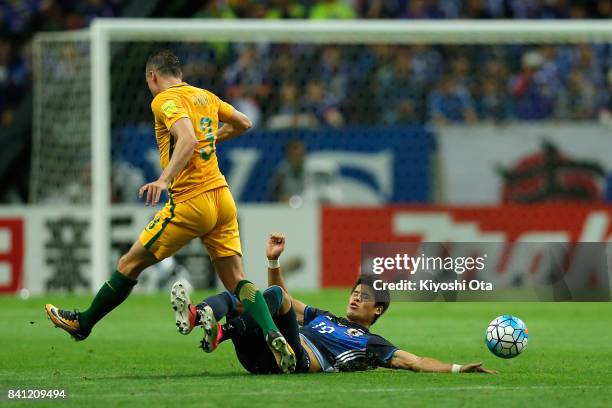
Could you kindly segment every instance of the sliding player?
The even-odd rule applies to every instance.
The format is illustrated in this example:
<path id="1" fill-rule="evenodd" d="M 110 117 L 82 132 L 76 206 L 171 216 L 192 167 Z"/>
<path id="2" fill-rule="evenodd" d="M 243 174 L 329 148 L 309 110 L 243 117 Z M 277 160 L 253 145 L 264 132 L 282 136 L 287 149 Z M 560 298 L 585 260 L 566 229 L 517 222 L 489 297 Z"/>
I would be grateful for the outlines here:
<path id="1" fill-rule="evenodd" d="M 317 372 L 352 371 L 381 367 L 403 369 L 421 372 L 470 372 L 495 373 L 495 371 L 484 368 L 480 362 L 461 365 L 445 363 L 428 357 L 420 357 L 396 347 L 382 337 L 370 332 L 370 328 L 387 309 L 390 303 L 389 292 L 373 290 L 373 277 L 363 276 L 355 283 L 349 298 L 345 317 L 338 317 L 326 311 L 309 306 L 291 297 L 287 292 L 278 259 L 285 247 L 285 237 L 281 234 L 271 234 L 267 246 L 269 265 L 268 274 L 270 287 L 263 294 L 278 326 L 296 352 L 297 360 L 296 372 L 308 373 Z M 203 349 L 208 352 L 214 351 L 222 341 L 229 340 L 233 342 L 238 359 L 248 372 L 261 374 L 278 372 L 273 356 L 266 352 L 259 329 L 248 312 L 240 313 L 236 311 L 236 303 L 228 292 L 209 297 L 200 304 L 192 308 L 192 326 L 201 325 L 204 329 L 204 337 L 201 343 Z M 171 297 L 176 298 L 176 288 L 184 288 L 183 283 L 176 282 Z M 218 322 L 226 314 L 229 322 L 221 326 Z M 181 298 L 185 302 L 190 303 L 189 298 Z"/>
<path id="2" fill-rule="evenodd" d="M 88 309 L 82 312 L 62 310 L 48 303 L 45 308 L 53 323 L 66 331 L 77 340 L 84 340 L 89 336 L 95 324 L 127 298 L 144 269 L 172 255 L 193 239 L 198 237 L 207 249 L 220 279 L 228 290 L 235 293 L 261 330 L 262 337 L 270 348 L 282 372 L 292 371 L 295 366 L 295 356 L 273 321 L 261 292 L 249 281 L 245 279 L 235 204 L 225 179 L 219 169 L 216 154 L 216 143 L 236 137 L 252 127 L 247 117 L 209 91 L 197 88 L 183 82 L 181 66 L 177 57 L 169 50 L 160 50 L 151 55 L 146 64 L 145 79 L 154 98 L 151 105 L 155 121 L 155 132 L 163 171 L 159 179 L 143 186 L 139 192 L 141 197 L 146 193 L 146 205 L 157 205 L 164 189 L 168 191 L 169 201 L 154 217 L 128 252 L 120 258 L 117 269 L 99 291 Z M 177 315 L 185 312 L 186 305 L 174 304 Z M 179 326 L 179 331 L 187 335 L 187 327 Z M 219 121 L 225 122 L 223 126 L 218 128 Z"/>

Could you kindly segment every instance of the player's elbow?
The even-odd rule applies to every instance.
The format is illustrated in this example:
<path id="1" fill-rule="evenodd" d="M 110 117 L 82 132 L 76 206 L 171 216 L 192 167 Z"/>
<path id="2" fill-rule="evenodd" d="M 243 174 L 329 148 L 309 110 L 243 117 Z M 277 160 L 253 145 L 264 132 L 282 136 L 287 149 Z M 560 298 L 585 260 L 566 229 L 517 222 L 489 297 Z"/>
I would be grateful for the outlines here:
<path id="1" fill-rule="evenodd" d="M 233 124 L 234 128 L 237 128 L 239 131 L 244 132 L 252 128 L 253 126 L 252 122 L 251 121 L 248 116 L 240 112 L 237 116 L 236 119 Z"/>
<path id="2" fill-rule="evenodd" d="M 245 115 L 244 115 L 240 123 L 240 127 L 242 131 L 247 131 L 253 127 L 253 125 L 250 119 Z"/>

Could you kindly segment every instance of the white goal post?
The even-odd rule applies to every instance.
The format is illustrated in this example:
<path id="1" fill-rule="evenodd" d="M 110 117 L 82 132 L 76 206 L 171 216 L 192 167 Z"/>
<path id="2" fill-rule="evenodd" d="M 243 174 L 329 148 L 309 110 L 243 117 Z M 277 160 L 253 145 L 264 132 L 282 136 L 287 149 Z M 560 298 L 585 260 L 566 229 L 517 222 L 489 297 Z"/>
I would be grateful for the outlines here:
<path id="1" fill-rule="evenodd" d="M 109 273 L 110 255 L 111 151 L 111 98 L 110 94 L 111 74 L 111 43 L 133 41 L 145 42 L 162 41 L 210 42 L 215 41 L 242 42 L 320 43 L 335 44 L 476 44 L 480 45 L 530 43 L 570 44 L 604 42 L 612 42 L 612 24 L 606 21 L 592 20 L 568 21 L 534 21 L 500 20 L 476 21 L 392 21 L 384 20 L 324 21 L 292 20 L 277 21 L 261 20 L 151 19 L 95 19 L 88 31 L 77 34 L 81 40 L 84 36 L 89 40 L 90 60 L 90 95 L 92 171 L 91 208 L 91 233 L 92 289 L 97 289 L 104 281 Z M 43 34 L 38 35 L 35 42 L 35 50 L 54 38 L 67 39 L 73 34 Z M 40 123 L 35 118 L 34 147 L 41 139 Z"/>

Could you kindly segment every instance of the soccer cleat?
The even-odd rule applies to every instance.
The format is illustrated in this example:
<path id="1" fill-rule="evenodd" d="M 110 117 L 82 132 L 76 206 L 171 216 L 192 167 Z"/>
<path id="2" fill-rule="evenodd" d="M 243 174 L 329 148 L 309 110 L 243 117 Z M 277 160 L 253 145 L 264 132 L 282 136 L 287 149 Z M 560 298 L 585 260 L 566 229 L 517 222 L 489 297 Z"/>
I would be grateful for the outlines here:
<path id="1" fill-rule="evenodd" d="M 53 324 L 69 333 L 76 341 L 81 341 L 86 339 L 89 335 L 90 331 L 84 332 L 86 331 L 81 330 L 78 318 L 78 312 L 76 311 L 61 310 L 51 304 L 46 304 L 45 309 Z"/>
<path id="2" fill-rule="evenodd" d="M 220 324 L 216 320 L 212 308 L 206 304 L 204 308 L 199 310 L 200 314 L 200 319 L 201 325 L 204 330 L 204 336 L 200 343 L 203 350 L 208 353 L 212 352 L 217 348 L 221 341 L 223 334 Z"/>
<path id="3" fill-rule="evenodd" d="M 276 360 L 278 366 L 281 371 L 286 374 L 295 371 L 296 365 L 296 356 L 290 345 L 287 342 L 280 332 L 274 331 L 270 331 L 266 337 L 266 341 Z"/>
<path id="4" fill-rule="evenodd" d="M 176 324 L 178 332 L 184 335 L 186 335 L 190 333 L 194 327 L 196 322 L 198 312 L 190 299 L 190 290 L 182 281 L 178 281 L 173 284 L 171 291 L 171 301 L 172 307 L 175 312 Z"/>

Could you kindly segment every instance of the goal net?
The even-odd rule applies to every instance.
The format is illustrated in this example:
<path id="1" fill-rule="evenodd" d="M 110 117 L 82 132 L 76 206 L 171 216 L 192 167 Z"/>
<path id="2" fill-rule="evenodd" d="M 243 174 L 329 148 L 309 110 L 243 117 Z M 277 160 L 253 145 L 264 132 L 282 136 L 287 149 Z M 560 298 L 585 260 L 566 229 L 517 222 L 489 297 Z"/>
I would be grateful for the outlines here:
<path id="1" fill-rule="evenodd" d="M 279 147 L 269 145 L 275 166 L 287 142 L 313 131 L 315 143 L 343 146 L 349 143 L 362 144 L 361 151 L 389 143 L 389 149 L 414 150 L 417 159 L 429 152 L 400 144 L 416 129 L 424 132 L 449 126 L 489 126 L 492 134 L 501 131 L 509 124 L 543 122 L 599 122 L 608 114 L 612 74 L 612 27 L 606 22 L 460 21 L 426 22 L 357 21 L 353 22 L 162 20 L 95 20 L 88 32 L 39 34 L 34 41 L 34 129 L 30 203 L 82 208 L 91 224 L 91 286 L 96 288 L 112 268 L 119 247 L 111 247 L 113 230 L 121 226 L 121 218 L 112 218 L 114 208 L 137 203 L 137 187 L 156 178 L 160 171 L 150 108 L 151 97 L 144 79 L 144 65 L 150 51 L 164 46 L 173 50 L 182 61 L 185 82 L 211 90 L 253 118 L 256 134 L 264 135 L 252 143 L 271 142 L 263 139 L 278 138 Z M 254 182 L 249 172 L 260 171 L 246 164 L 264 158 L 253 156 L 248 149 L 233 149 L 225 169 L 238 200 L 256 202 L 279 199 L 266 172 L 257 173 Z M 431 202 L 445 199 L 444 179 L 419 182 L 434 175 L 415 172 L 395 176 L 416 181 L 392 195 L 381 186 L 381 202 Z M 313 174 L 323 178 L 335 172 L 333 160 L 311 162 Z M 353 185 L 354 203 L 377 202 Z M 345 159 L 376 167 L 358 154 Z M 340 200 L 333 192 L 317 191 L 328 201 Z M 384 162 L 386 150 L 380 149 L 380 159 Z M 146 222 L 151 210 L 141 218 Z"/>

